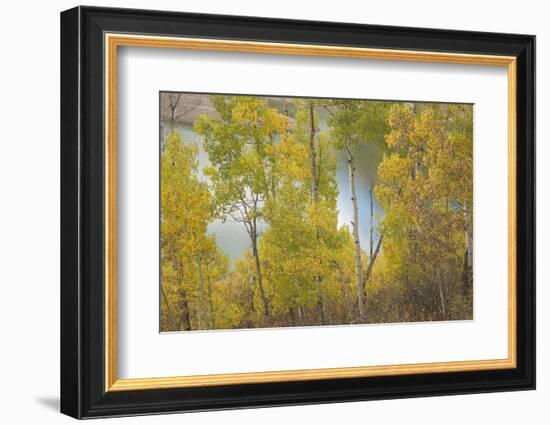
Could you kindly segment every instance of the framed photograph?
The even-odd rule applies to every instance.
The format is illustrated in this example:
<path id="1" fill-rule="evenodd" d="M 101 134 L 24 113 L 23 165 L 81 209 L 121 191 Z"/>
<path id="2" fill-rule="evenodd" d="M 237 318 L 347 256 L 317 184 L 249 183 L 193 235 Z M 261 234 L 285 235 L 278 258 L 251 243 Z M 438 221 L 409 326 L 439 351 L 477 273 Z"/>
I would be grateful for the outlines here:
<path id="1" fill-rule="evenodd" d="M 535 36 L 86 7 L 78 7 L 61 13 L 61 222 L 61 412 L 79 418 L 535 389 Z"/>

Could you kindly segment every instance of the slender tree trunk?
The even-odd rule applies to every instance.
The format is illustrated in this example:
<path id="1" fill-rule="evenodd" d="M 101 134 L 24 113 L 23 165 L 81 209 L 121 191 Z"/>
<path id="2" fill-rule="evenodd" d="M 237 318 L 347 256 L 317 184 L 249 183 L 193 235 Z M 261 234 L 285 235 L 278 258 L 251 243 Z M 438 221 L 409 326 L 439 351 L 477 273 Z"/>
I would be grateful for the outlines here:
<path id="1" fill-rule="evenodd" d="M 463 259 L 463 264 L 462 283 L 461 287 L 462 295 L 466 297 L 469 282 L 470 272 L 469 274 L 468 259 L 468 249 L 466 248 L 464 252 Z"/>
<path id="2" fill-rule="evenodd" d="M 191 324 L 189 306 L 188 300 L 186 292 L 183 293 L 182 306 L 182 314 L 181 323 L 180 327 L 184 330 L 186 331 L 191 330 Z"/>
<path id="3" fill-rule="evenodd" d="M 465 265 L 463 285 L 463 293 L 466 294 L 471 283 L 473 272 L 473 234 L 471 218 L 470 214 L 467 209 L 465 213 L 466 217 L 466 225 L 465 236 L 466 244 L 465 261 Z"/>
<path id="4" fill-rule="evenodd" d="M 467 254 L 467 264 L 470 271 L 472 270 L 473 264 L 473 239 L 471 227 L 471 224 L 468 224 L 468 229 L 466 232 Z"/>
<path id="5" fill-rule="evenodd" d="M 292 326 L 297 326 L 296 320 L 296 316 L 295 311 L 293 307 L 291 307 L 290 309 L 289 307 L 289 312 Z"/>
<path id="6" fill-rule="evenodd" d="M 441 310 L 444 320 L 446 317 L 446 308 L 443 291 L 442 286 L 440 281 L 438 281 L 438 285 L 440 298 L 441 306 Z"/>
<path id="7" fill-rule="evenodd" d="M 206 269 L 206 278 L 207 292 L 209 308 L 210 325 L 211 329 L 215 329 L 215 318 L 213 302 L 212 295 L 212 290 L 211 285 L 212 287 L 210 276 L 208 272 L 208 262 L 205 263 Z"/>
<path id="8" fill-rule="evenodd" d="M 366 284 L 368 281 L 372 272 L 376 259 L 380 251 L 383 239 L 384 234 L 381 234 L 378 241 L 377 245 L 372 255 L 369 259 L 369 263 L 368 264 L 367 269 L 363 278 L 363 292 L 364 292 Z"/>
<path id="9" fill-rule="evenodd" d="M 322 297 L 321 295 L 321 297 L 318 301 L 318 307 L 319 315 L 321 320 L 321 324 L 327 324 L 326 312 L 324 303 Z"/>
<path id="10" fill-rule="evenodd" d="M 447 314 L 446 313 L 446 305 L 444 293 L 439 270 L 436 271 L 436 276 L 439 292 L 441 307 L 441 312 L 443 316 L 443 319 L 446 319 Z"/>
<path id="11" fill-rule="evenodd" d="M 253 288 L 255 279 L 249 275 L 248 280 L 248 284 L 249 284 L 247 292 L 248 312 L 245 316 L 246 318 L 246 327 L 251 328 L 256 327 L 255 318 L 254 294 Z"/>
<path id="12" fill-rule="evenodd" d="M 348 142 L 346 141 L 345 147 L 347 154 L 347 164 L 349 176 L 349 180 L 353 213 L 352 229 L 355 248 L 356 278 L 357 286 L 357 296 L 359 316 L 359 320 L 363 322 L 365 318 L 364 309 L 364 299 L 361 254 L 361 248 L 359 234 L 359 218 L 358 205 L 356 193 L 355 172 L 354 159 Z"/>
<path id="13" fill-rule="evenodd" d="M 317 204 L 319 199 L 319 183 L 317 173 L 317 150 L 315 144 L 315 119 L 313 105 L 311 104 L 309 105 L 310 119 L 310 147 L 311 169 L 311 189 L 315 204 Z"/>
<path id="14" fill-rule="evenodd" d="M 169 100 L 171 112 L 171 129 L 173 130 L 175 126 L 176 116 L 177 109 L 181 95 L 182 94 L 178 94 L 174 97 L 173 98 L 171 94 L 169 97 Z"/>
<path id="15" fill-rule="evenodd" d="M 182 314 L 180 326 L 180 329 L 186 330 L 191 330 L 192 328 L 191 324 L 190 311 L 187 293 L 185 289 L 181 289 Z M 179 262 L 178 266 L 180 273 L 180 278 L 182 282 L 184 277 L 183 274 L 183 268 Z"/>
<path id="16" fill-rule="evenodd" d="M 319 188 L 321 165 L 320 152 L 318 152 L 315 142 L 316 127 L 314 110 L 312 102 L 309 105 L 310 129 L 309 142 L 311 166 L 311 193 L 315 207 L 316 212 L 319 201 Z M 323 281 L 323 277 L 319 275 L 315 277 L 317 282 L 318 290 L 318 308 L 321 324 L 326 324 L 326 311 L 325 300 L 323 295 L 321 286 Z M 317 243 L 320 243 L 320 233 L 318 227 L 316 230 L 316 235 Z"/>
<path id="17" fill-rule="evenodd" d="M 199 326 L 199 330 L 202 330 L 203 328 L 202 320 L 201 309 L 200 310 L 197 300 L 195 303 L 195 307 L 196 309 L 198 322 Z"/>
<path id="18" fill-rule="evenodd" d="M 264 316 L 265 319 L 268 319 L 270 315 L 269 304 L 265 292 L 263 284 L 261 268 L 261 264 L 258 251 L 257 244 L 257 226 L 254 217 L 254 222 L 252 226 L 252 248 L 253 256 L 255 261 L 256 275 L 257 280 L 261 299 L 263 304 Z"/>
<path id="19" fill-rule="evenodd" d="M 198 265 L 199 283 L 201 299 L 201 304 L 200 309 L 203 314 L 204 314 L 206 324 L 207 323 L 209 323 L 209 320 L 206 308 L 204 281 L 203 275 L 202 264 L 202 255 L 199 255 L 197 258 Z"/>
<path id="20" fill-rule="evenodd" d="M 369 255 L 369 259 L 372 259 L 373 253 L 373 230 L 374 226 L 373 219 L 373 201 L 372 192 L 373 190 L 372 185 L 369 191 L 370 209 L 370 228 Z"/>
<path id="21" fill-rule="evenodd" d="M 169 104 L 170 112 L 170 122 L 169 133 L 174 131 L 176 122 L 176 114 L 181 94 L 177 94 L 175 97 L 172 95 L 168 95 Z M 164 134 L 163 139 L 161 145 L 161 152 L 164 152 L 167 140 L 166 134 Z"/>

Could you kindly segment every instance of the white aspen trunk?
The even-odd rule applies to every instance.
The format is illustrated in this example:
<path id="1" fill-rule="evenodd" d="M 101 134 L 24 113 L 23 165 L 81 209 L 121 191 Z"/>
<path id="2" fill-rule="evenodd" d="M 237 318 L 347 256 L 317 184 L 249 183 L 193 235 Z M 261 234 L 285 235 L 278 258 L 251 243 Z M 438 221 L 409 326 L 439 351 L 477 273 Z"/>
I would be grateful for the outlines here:
<path id="1" fill-rule="evenodd" d="M 369 279 L 371 274 L 377 257 L 380 251 L 384 235 L 382 234 L 379 238 L 377 245 L 370 259 L 368 264 L 367 269 L 363 278 L 363 291 Z"/>
<path id="2" fill-rule="evenodd" d="M 441 305 L 441 310 L 444 320 L 446 317 L 446 304 L 444 296 L 443 289 L 441 282 L 440 273 L 438 269 L 436 272 L 436 277 L 438 285 L 439 292 Z"/>
<path id="3" fill-rule="evenodd" d="M 355 174 L 355 169 L 349 144 L 346 141 L 347 162 L 352 205 L 353 209 L 353 217 L 352 228 L 355 250 L 356 276 L 357 288 L 357 299 L 358 303 L 359 319 L 361 322 L 365 320 L 364 305 L 363 276 L 362 275 L 361 248 L 359 234 L 359 216 L 357 199 L 356 195 Z"/>
<path id="4" fill-rule="evenodd" d="M 441 282 L 438 282 L 439 291 L 441 306 L 441 311 L 443 315 L 444 319 L 446 316 L 446 309 L 443 292 Z"/>

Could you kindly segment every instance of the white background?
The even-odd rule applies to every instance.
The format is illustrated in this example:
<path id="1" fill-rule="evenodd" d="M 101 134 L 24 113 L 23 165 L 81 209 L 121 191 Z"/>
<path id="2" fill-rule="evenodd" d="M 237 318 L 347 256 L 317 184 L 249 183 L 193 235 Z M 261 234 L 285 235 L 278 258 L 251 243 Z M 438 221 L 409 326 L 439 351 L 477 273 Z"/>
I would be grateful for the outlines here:
<path id="1" fill-rule="evenodd" d="M 3 201 L 0 213 L 0 321 L 2 339 L 0 355 L 0 421 L 10 424 L 27 423 L 68 423 L 72 420 L 57 413 L 59 384 L 59 36 L 59 11 L 76 5 L 71 1 L 21 2 L 5 4 L 1 15 L 2 63 L 0 85 L 0 182 Z M 550 156 L 548 117 L 550 113 L 548 102 L 550 66 L 550 35 L 544 1 L 463 1 L 444 4 L 439 1 L 360 2 L 352 0 L 334 2 L 279 0 L 275 2 L 207 0 L 188 2 L 161 0 L 155 1 L 98 1 L 97 5 L 150 8 L 309 19 L 506 32 L 533 33 L 537 35 L 538 111 L 538 217 L 550 217 L 548 190 L 550 168 L 544 163 Z M 550 396 L 550 330 L 548 313 L 550 268 L 550 221 L 543 219 L 538 221 L 538 391 L 532 392 L 490 394 L 252 410 L 117 419 L 107 422 L 132 424 L 155 423 L 223 424 L 339 423 L 343 420 L 376 423 L 460 424 L 481 423 L 515 424 L 519 423 L 546 424 L 549 419 L 548 402 Z"/>
<path id="2" fill-rule="evenodd" d="M 118 165 L 118 282 L 118 378 L 138 378 L 209 374 L 422 363 L 467 360 L 507 359 L 507 267 L 507 214 L 508 206 L 507 67 L 369 61 L 337 58 L 283 56 L 134 48 L 123 48 L 119 54 L 118 127 L 117 149 Z M 228 331 L 158 333 L 159 172 L 158 165 L 159 93 L 161 89 L 179 91 L 363 98 L 395 100 L 403 99 L 474 103 L 474 320 L 448 322 L 237 330 Z M 220 69 L 229 77 L 219 79 Z"/>

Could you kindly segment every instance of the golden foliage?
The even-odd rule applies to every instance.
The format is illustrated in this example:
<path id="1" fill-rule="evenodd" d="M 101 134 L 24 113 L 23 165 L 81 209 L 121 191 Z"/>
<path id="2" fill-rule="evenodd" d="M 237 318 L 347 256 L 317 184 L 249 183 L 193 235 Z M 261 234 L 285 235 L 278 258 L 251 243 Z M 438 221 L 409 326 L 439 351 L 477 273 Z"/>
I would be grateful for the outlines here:
<path id="1" fill-rule="evenodd" d="M 293 99 L 291 113 L 263 98 L 248 96 L 211 96 L 217 116 L 201 115 L 193 127 L 201 138 L 209 163 L 200 170 L 197 145 L 184 143 L 177 129 L 170 132 L 161 155 L 161 330 L 221 329 L 250 327 L 468 319 L 472 317 L 472 188 L 473 170 L 472 106 L 382 102 Z M 383 209 L 372 232 L 380 238 L 381 250 L 370 255 L 363 240 L 360 260 L 349 224 L 338 225 L 336 157 L 339 150 L 348 149 L 348 161 L 354 161 L 349 147 L 362 143 L 373 143 L 385 152 L 377 170 L 374 197 Z M 214 236 L 208 233 L 208 225 L 216 220 L 240 222 L 250 238 L 250 248 L 233 264 L 218 246 Z M 365 317 L 360 316 L 357 293 L 364 290 Z M 327 117 L 328 130 L 320 127 L 321 114 Z"/>

